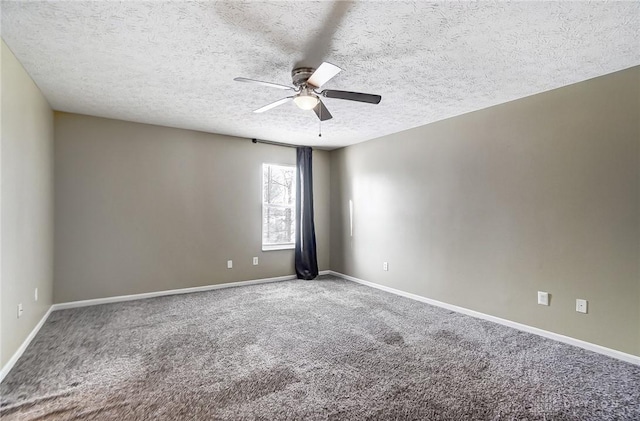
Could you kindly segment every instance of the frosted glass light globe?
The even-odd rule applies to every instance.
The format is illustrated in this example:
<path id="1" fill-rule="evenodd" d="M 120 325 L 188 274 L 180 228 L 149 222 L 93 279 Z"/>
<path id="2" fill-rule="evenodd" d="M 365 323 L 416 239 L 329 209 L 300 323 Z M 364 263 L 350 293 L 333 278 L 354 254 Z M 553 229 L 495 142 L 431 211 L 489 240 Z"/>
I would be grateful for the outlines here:
<path id="1" fill-rule="evenodd" d="M 316 96 L 308 95 L 299 95 L 294 98 L 294 100 L 295 104 L 301 109 L 306 110 L 310 110 L 314 108 L 318 103 L 318 99 Z"/>

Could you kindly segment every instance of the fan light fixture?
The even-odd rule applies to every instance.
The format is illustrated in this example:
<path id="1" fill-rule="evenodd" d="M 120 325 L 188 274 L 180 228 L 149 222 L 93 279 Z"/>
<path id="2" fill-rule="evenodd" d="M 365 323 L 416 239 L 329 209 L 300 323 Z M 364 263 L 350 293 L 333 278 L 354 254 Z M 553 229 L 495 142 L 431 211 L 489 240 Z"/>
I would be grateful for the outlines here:
<path id="1" fill-rule="evenodd" d="M 318 103 L 318 97 L 314 95 L 304 94 L 299 94 L 294 98 L 294 102 L 300 109 L 305 110 L 312 110 Z"/>

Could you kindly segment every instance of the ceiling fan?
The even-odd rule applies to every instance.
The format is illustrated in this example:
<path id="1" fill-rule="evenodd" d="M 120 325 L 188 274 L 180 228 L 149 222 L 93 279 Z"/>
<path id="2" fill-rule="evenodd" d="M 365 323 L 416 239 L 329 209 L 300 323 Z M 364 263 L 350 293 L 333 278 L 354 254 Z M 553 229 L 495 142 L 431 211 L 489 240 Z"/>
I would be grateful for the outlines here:
<path id="1" fill-rule="evenodd" d="M 333 117 L 319 97 L 332 98 L 376 104 L 381 101 L 381 96 L 370 94 L 337 90 L 326 90 L 318 91 L 322 86 L 339 73 L 342 69 L 330 63 L 324 62 L 317 69 L 306 67 L 300 67 L 293 69 L 291 73 L 292 79 L 293 87 L 275 83 L 267 82 L 241 77 L 235 77 L 235 81 L 252 83 L 275 88 L 294 91 L 294 95 L 286 97 L 255 110 L 254 113 L 262 113 L 285 103 L 292 101 L 300 108 L 304 110 L 313 110 L 321 121 L 329 120 Z"/>

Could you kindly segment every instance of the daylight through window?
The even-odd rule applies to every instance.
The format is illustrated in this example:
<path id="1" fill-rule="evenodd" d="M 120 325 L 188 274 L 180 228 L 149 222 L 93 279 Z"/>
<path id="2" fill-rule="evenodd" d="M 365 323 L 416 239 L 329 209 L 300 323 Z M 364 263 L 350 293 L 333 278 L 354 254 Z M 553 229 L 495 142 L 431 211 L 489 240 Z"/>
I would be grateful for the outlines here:
<path id="1" fill-rule="evenodd" d="M 293 248 L 295 240 L 295 204 L 296 186 L 295 167 L 270 164 L 263 164 L 263 181 L 262 250 L 271 250 Z"/>

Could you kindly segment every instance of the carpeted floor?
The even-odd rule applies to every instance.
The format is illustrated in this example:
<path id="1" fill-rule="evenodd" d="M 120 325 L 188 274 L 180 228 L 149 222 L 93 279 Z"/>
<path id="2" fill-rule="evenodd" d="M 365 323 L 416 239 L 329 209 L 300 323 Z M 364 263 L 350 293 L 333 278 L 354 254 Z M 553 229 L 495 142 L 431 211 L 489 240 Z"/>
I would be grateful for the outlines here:
<path id="1" fill-rule="evenodd" d="M 317 281 L 290 281 L 104 305 L 54 312 L 0 387 L 1 420 L 360 420 L 640 420 L 640 367 L 543 338 L 431 306 L 333 277 L 322 277 Z"/>

